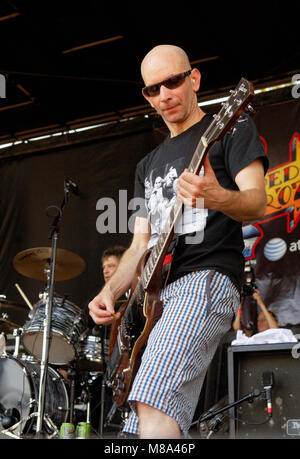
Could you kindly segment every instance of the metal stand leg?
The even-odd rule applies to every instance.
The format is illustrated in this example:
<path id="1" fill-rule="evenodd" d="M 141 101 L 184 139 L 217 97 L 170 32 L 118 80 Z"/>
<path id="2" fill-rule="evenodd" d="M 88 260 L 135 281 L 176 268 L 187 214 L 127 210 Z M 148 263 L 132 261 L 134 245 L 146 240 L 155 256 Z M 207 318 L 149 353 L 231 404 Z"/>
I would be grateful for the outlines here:
<path id="1" fill-rule="evenodd" d="M 57 238 L 57 233 L 58 232 L 54 231 L 52 242 L 52 255 L 51 264 L 50 281 L 48 284 L 48 293 L 46 303 L 44 324 L 43 343 L 42 351 L 41 370 L 40 377 L 39 394 L 38 407 L 37 424 L 37 428 L 36 432 L 38 436 L 41 433 L 44 416 L 46 385 L 48 370 L 49 348 L 50 350 L 51 334 L 52 308 L 53 304 L 54 283 L 55 271 L 56 258 Z"/>
<path id="2" fill-rule="evenodd" d="M 75 391 L 75 380 L 76 378 L 74 370 L 70 369 L 72 370 L 69 370 L 68 378 L 71 380 L 70 399 L 70 407 L 69 422 L 72 424 L 74 424 L 74 409 Z"/>
<path id="3" fill-rule="evenodd" d="M 15 345 L 13 357 L 17 358 L 19 357 L 20 345 L 20 338 L 22 334 L 22 328 L 17 328 L 19 329 L 14 329 L 13 334 L 13 335 L 15 338 Z"/>
<path id="4" fill-rule="evenodd" d="M 104 426 L 104 416 L 105 398 L 105 389 L 106 385 L 105 384 L 104 375 L 102 375 L 101 393 L 100 416 L 99 429 L 99 433 L 102 437 L 103 436 Z"/>

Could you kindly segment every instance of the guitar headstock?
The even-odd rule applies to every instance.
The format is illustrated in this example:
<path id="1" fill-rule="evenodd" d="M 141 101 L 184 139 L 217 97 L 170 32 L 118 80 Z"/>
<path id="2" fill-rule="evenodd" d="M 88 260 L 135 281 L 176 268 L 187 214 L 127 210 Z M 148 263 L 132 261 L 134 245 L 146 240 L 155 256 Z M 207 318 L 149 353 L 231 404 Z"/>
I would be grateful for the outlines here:
<path id="1" fill-rule="evenodd" d="M 250 112 L 253 108 L 249 105 L 254 95 L 254 89 L 252 83 L 242 77 L 235 89 L 230 91 L 231 94 L 226 102 L 223 103 L 219 112 L 213 116 L 214 120 L 209 127 L 205 134 L 205 141 L 207 145 L 220 139 L 224 136 L 227 131 L 229 131 L 234 123 L 245 110 L 249 107 L 248 109 Z"/>

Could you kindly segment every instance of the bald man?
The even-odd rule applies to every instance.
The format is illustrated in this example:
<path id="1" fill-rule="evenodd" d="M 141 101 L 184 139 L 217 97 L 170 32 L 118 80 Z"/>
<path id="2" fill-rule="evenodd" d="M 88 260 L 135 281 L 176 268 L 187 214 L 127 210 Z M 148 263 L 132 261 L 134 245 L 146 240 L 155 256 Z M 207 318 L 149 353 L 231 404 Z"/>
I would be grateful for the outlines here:
<path id="1" fill-rule="evenodd" d="M 200 87 L 201 75 L 198 69 L 192 69 L 187 55 L 182 49 L 171 45 L 160 45 L 151 50 L 142 61 L 141 71 L 145 86 L 143 90 L 144 97 L 163 119 L 170 133 L 163 143 L 141 160 L 136 169 L 135 196 L 145 200 L 136 216 L 133 240 L 129 248 L 124 254 L 116 273 L 89 305 L 91 315 L 97 324 L 111 323 L 115 302 L 130 286 L 138 263 L 145 250 L 154 246 L 172 202 L 179 199 L 184 205 L 184 217 L 176 232 L 176 244 L 168 280 L 159 291 L 163 306 L 162 316 L 150 334 L 140 367 L 128 398 L 132 411 L 123 431 L 145 438 L 178 438 L 187 436 L 193 417 L 206 371 L 222 336 L 230 328 L 233 317 L 238 309 L 244 262 L 243 255 L 242 221 L 259 219 L 264 215 L 266 203 L 264 175 L 268 167 L 268 161 L 254 124 L 246 115 L 235 125 L 236 131 L 214 145 L 204 163 L 204 168 L 199 175 L 191 174 L 187 169 L 199 141 L 212 120 L 211 116 L 204 113 L 197 104 L 197 92 Z M 154 214 L 149 204 L 155 193 L 160 198 Z M 157 176 L 161 179 L 158 187 L 155 183 Z"/>

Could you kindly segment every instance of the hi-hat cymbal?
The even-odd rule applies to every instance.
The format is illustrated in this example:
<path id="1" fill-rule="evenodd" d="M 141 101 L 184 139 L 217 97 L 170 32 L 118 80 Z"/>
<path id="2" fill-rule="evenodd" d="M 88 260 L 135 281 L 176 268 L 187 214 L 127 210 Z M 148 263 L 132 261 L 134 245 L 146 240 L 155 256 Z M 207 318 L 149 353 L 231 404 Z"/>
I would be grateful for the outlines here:
<path id="1" fill-rule="evenodd" d="M 35 248 L 27 249 L 19 253 L 14 257 L 13 264 L 14 268 L 20 273 L 25 276 L 33 279 L 47 281 L 47 276 L 45 270 L 50 269 L 52 248 L 48 247 L 39 247 Z M 56 253 L 55 276 L 55 281 L 59 281 L 68 280 L 78 276 L 86 270 L 86 263 L 80 256 L 70 251 L 64 249 L 58 248 Z"/>
<path id="2" fill-rule="evenodd" d="M 1 318 L 0 319 L 0 333 L 3 332 L 6 334 L 14 332 L 13 331 L 13 330 L 20 327 L 19 325 L 5 319 Z"/>

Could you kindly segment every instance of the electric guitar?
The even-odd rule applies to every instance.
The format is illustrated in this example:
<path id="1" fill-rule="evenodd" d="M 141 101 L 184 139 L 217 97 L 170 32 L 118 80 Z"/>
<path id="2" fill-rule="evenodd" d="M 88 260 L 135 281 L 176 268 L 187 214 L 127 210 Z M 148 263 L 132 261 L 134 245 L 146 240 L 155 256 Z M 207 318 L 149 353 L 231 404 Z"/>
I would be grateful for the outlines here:
<path id="1" fill-rule="evenodd" d="M 131 294 L 128 301 L 123 304 L 119 310 L 121 317 L 114 322 L 111 329 L 109 348 L 109 361 L 106 374 L 107 384 L 112 390 L 115 403 L 119 406 L 125 402 L 140 364 L 143 352 L 147 344 L 149 334 L 162 315 L 163 307 L 159 299 L 159 291 L 162 285 L 162 274 L 163 262 L 174 235 L 174 228 L 182 213 L 183 204 L 177 199 L 171 209 L 156 243 L 152 250 L 147 250 L 142 257 L 137 267 L 136 274 L 131 287 Z M 246 108 L 252 109 L 249 103 L 254 96 L 254 89 L 250 82 L 242 78 L 218 113 L 213 116 L 213 120 L 200 139 L 188 168 L 190 172 L 198 174 L 203 164 L 206 155 L 214 143 L 222 138 L 232 128 L 234 123 Z"/>

